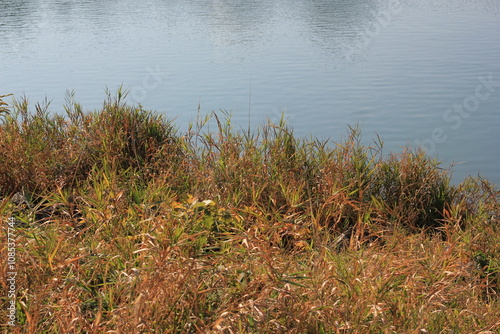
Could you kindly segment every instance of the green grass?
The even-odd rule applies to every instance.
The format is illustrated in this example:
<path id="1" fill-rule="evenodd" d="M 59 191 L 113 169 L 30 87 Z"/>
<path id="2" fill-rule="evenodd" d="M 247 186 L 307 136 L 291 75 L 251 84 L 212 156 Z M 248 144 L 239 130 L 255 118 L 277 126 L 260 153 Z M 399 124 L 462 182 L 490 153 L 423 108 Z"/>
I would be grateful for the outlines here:
<path id="1" fill-rule="evenodd" d="M 8 105 L 0 99 L 0 214 L 3 224 L 1 255 L 7 257 L 7 218 L 17 217 L 17 327 L 2 326 L 5 333 L 101 333 L 112 331 L 127 333 L 468 333 L 494 333 L 500 331 L 498 287 L 500 272 L 499 192 L 496 186 L 481 178 L 468 178 L 457 186 L 450 185 L 450 172 L 419 150 L 407 148 L 398 154 L 382 155 L 382 142 L 378 137 L 370 147 L 361 144 L 361 131 L 351 127 L 345 140 L 338 143 L 296 137 L 283 120 L 246 132 L 233 130 L 228 114 L 211 114 L 193 124 L 183 133 L 163 116 L 126 103 L 126 93 L 119 90 L 113 98 L 109 93 L 100 111 L 84 112 L 70 93 L 64 115 L 53 115 L 47 105 L 36 105 L 33 112 L 25 98 Z M 0 318 L 7 319 L 7 294 L 2 292 Z M 216 124 L 216 131 L 209 132 L 208 123 Z M 6 266 L 2 266 L 2 277 L 6 277 Z"/>

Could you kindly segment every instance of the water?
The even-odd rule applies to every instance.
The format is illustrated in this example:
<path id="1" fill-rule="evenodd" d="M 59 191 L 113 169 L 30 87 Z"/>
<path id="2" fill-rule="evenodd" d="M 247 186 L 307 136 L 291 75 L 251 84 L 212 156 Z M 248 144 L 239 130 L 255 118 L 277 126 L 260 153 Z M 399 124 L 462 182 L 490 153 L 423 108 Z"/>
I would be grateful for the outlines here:
<path id="1" fill-rule="evenodd" d="M 199 107 L 202 113 L 223 109 L 231 112 L 235 127 L 257 126 L 268 119 L 277 122 L 283 112 L 297 135 L 339 139 L 346 136 L 347 125 L 360 124 L 367 143 L 378 134 L 385 141 L 385 150 L 397 152 L 405 145 L 421 145 L 444 162 L 443 168 L 454 162 L 454 181 L 459 182 L 468 175 L 482 174 L 500 185 L 500 138 L 500 0 L 360 0 L 308 1 L 304 0 L 246 1 L 213 0 L 145 1 L 44 1 L 0 1 L 0 94 L 13 93 L 18 97 L 25 95 L 34 103 L 49 99 L 53 112 L 61 112 L 66 90 L 73 90 L 85 109 L 94 110 L 103 104 L 105 87 L 113 91 L 122 84 L 130 90 L 129 101 L 176 118 L 181 129 L 195 118 Z"/>

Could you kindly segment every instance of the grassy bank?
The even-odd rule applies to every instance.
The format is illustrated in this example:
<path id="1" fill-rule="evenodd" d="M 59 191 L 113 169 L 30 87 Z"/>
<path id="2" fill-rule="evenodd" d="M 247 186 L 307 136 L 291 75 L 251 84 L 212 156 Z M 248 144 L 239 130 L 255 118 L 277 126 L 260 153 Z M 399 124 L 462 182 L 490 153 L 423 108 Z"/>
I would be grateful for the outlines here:
<path id="1" fill-rule="evenodd" d="M 380 140 L 370 146 L 361 145 L 361 132 L 352 128 L 342 143 L 297 138 L 284 122 L 264 125 L 251 133 L 232 130 L 230 119 L 221 112 L 199 120 L 184 132 L 177 131 L 173 123 L 159 115 L 125 103 L 122 91 L 107 99 L 99 111 L 87 114 L 69 95 L 64 116 L 54 116 L 39 104 L 30 112 L 27 100 L 17 100 L 10 109 L 0 110 L 0 217 L 2 221 L 1 259 L 7 259 L 7 224 L 9 217 L 16 217 L 16 327 L 8 327 L 7 266 L 2 264 L 1 323 L 5 332 L 24 333 L 484 333 L 500 331 L 498 285 L 500 278 L 499 190 L 485 179 L 468 179 L 457 186 L 450 185 L 450 173 L 420 151 L 409 149 L 400 154 L 382 155 Z M 217 131 L 208 131 L 206 124 L 213 120 Z"/>

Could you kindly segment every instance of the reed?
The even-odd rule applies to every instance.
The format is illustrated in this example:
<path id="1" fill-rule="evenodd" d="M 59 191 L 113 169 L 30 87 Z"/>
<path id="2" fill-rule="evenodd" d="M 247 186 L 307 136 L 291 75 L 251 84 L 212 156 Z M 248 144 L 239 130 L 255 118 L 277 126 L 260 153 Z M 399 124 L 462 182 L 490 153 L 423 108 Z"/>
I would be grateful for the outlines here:
<path id="1" fill-rule="evenodd" d="M 471 177 L 457 186 L 450 185 L 450 172 L 419 150 L 408 148 L 398 154 L 382 155 L 383 142 L 379 138 L 370 146 L 363 146 L 359 128 L 349 128 L 347 138 L 339 143 L 296 137 L 283 118 L 278 124 L 266 123 L 254 131 L 234 131 L 229 114 L 220 111 L 199 119 L 184 132 L 177 130 L 173 122 L 152 112 L 126 104 L 126 92 L 120 89 L 114 97 L 109 92 L 100 111 L 85 112 L 69 93 L 63 116 L 52 113 L 48 104 L 36 105 L 32 112 L 26 99 L 15 100 L 10 106 L 3 103 L 0 130 L 0 216 L 3 222 L 13 215 L 17 220 L 17 327 L 2 330 L 17 333 L 98 333 L 110 331 L 133 333 L 455 333 L 476 332 L 493 333 L 499 330 L 500 230 L 500 191 L 485 179 Z M 0 253 L 6 258 L 6 237 L 3 233 Z M 0 316 L 6 320 L 6 307 L 0 308 Z M 215 124 L 215 131 L 210 131 L 207 124 Z"/>

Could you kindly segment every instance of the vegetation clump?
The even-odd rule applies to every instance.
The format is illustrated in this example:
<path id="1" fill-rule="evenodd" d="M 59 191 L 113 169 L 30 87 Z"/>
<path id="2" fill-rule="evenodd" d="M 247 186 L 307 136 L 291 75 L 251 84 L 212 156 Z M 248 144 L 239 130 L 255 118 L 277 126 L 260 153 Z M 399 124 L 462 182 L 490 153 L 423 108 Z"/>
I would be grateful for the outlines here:
<path id="1" fill-rule="evenodd" d="M 36 105 L 33 113 L 26 99 L 15 101 L 10 107 L 0 99 L 0 219 L 16 219 L 16 326 L 5 331 L 24 333 L 244 333 L 493 333 L 498 331 L 500 263 L 500 191 L 483 178 L 469 178 L 455 186 L 450 183 L 450 173 L 418 149 L 405 148 L 400 154 L 383 154 L 380 139 L 368 146 L 362 144 L 360 130 L 352 127 L 343 143 L 297 138 L 283 120 L 263 125 L 253 133 L 233 130 L 229 116 L 223 112 L 200 119 L 182 133 L 160 115 L 125 103 L 126 94 L 119 90 L 114 98 L 109 94 L 100 111 L 86 113 L 69 93 L 64 116 L 50 113 L 47 105 Z M 7 257 L 7 232 L 1 235 L 1 255 Z M 7 306 L 0 308 L 1 319 L 7 319 Z M 6 293 L 1 294 L 2 305 L 8 303 Z M 207 124 L 214 124 L 216 131 L 209 132 Z M 2 277 L 6 277 L 7 267 L 2 265 Z"/>

